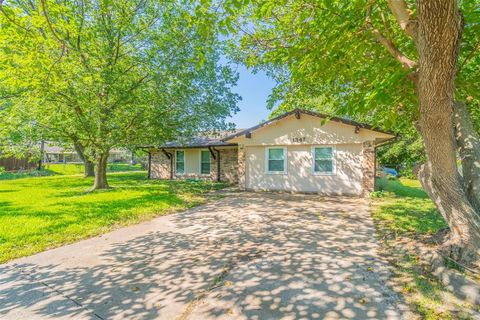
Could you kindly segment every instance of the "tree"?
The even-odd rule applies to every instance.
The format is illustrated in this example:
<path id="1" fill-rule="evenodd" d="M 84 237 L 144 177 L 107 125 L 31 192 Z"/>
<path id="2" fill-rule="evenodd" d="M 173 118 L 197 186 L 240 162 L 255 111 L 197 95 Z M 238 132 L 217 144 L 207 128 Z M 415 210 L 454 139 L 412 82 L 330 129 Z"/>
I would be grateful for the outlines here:
<path id="1" fill-rule="evenodd" d="M 196 28 L 194 22 L 194 5 L 181 1 L 125 0 L 121 1 L 105 0 L 56 1 L 50 0 L 28 1 L 19 0 L 2 3 L 0 19 L 0 85 L 5 93 L 4 98 L 11 102 L 10 114 L 31 119 L 39 127 L 53 135 L 60 135 L 72 142 L 86 162 L 95 161 L 95 176 L 93 189 L 108 188 L 106 169 L 109 151 L 114 147 L 127 147 L 156 144 L 179 135 L 188 135 L 198 130 L 210 130 L 226 127 L 225 118 L 237 110 L 238 96 L 230 92 L 238 77 L 228 66 L 220 66 L 219 41 L 208 30 Z"/>
<path id="2" fill-rule="evenodd" d="M 451 231 L 449 240 L 443 248 L 455 258 L 467 262 L 475 259 L 480 247 L 480 144 L 478 130 L 478 103 L 480 60 L 480 1 L 428 0 L 407 1 L 403 0 L 375 1 L 358 0 L 346 1 L 323 0 L 279 1 L 253 1 L 248 5 L 231 1 L 227 5 L 236 7 L 240 23 L 229 17 L 223 17 L 223 24 L 228 30 L 240 29 L 240 37 L 235 40 L 240 46 L 236 57 L 250 66 L 267 70 L 279 83 L 272 96 L 271 104 L 309 104 L 313 98 L 327 99 L 335 113 L 373 120 L 377 125 L 389 128 L 416 128 L 422 137 L 427 160 L 418 170 L 418 176 L 426 190 L 449 225 Z M 461 155 L 462 175 L 458 173 L 457 154 Z"/>

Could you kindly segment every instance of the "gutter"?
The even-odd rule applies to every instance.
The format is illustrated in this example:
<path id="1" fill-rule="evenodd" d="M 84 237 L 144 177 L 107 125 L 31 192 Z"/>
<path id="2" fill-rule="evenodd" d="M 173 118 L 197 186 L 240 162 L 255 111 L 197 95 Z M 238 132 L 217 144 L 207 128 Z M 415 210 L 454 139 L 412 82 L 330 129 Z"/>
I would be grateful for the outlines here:
<path id="1" fill-rule="evenodd" d="M 398 135 L 394 136 L 396 137 L 390 138 L 388 139 L 383 141 L 378 144 L 375 145 L 375 150 L 377 147 L 381 147 L 386 145 L 391 144 L 397 141 L 400 136 Z"/>

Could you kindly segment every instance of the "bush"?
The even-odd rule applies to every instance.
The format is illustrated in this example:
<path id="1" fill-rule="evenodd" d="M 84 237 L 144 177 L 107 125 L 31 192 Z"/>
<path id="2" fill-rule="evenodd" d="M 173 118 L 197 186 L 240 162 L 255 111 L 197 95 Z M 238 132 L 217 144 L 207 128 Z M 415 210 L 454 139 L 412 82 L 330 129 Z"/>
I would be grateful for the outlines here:
<path id="1" fill-rule="evenodd" d="M 6 172 L 5 168 L 1 166 L 0 167 L 0 174 L 2 174 Z"/>
<path id="2" fill-rule="evenodd" d="M 383 190 L 379 190 L 377 191 L 371 192 L 370 195 L 372 198 L 382 198 L 386 196 L 388 194 Z"/>

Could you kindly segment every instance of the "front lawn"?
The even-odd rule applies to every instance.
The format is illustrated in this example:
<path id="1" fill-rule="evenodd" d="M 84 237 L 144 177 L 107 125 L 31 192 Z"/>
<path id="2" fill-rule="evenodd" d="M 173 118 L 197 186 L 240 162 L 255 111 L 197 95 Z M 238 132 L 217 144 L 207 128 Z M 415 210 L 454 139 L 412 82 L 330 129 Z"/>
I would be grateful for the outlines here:
<path id="1" fill-rule="evenodd" d="M 85 238 L 104 233 L 118 227 L 149 219 L 153 217 L 184 209 L 201 203 L 205 200 L 202 193 L 225 186 L 224 185 L 210 182 L 146 180 L 146 172 L 131 172 L 127 173 L 109 173 L 109 182 L 113 189 L 91 193 L 86 192 L 94 181 L 90 178 L 86 179 L 78 175 L 64 175 L 6 180 L 0 181 L 0 263 L 16 258 L 36 253 L 41 251 Z"/>
<path id="2" fill-rule="evenodd" d="M 435 246 L 427 240 L 435 237 L 436 233 L 447 228 L 447 224 L 421 186 L 419 181 L 410 179 L 395 179 L 391 180 L 384 178 L 377 180 L 377 191 L 372 194 L 372 215 L 376 224 L 377 231 L 386 257 L 393 266 L 394 278 L 405 298 L 415 312 L 423 319 L 471 319 L 472 315 L 480 311 L 477 307 L 458 299 L 433 276 L 421 263 L 420 257 L 414 252 L 404 249 L 404 244 L 409 244 L 414 247 L 420 246 L 424 247 Z"/>
<path id="3" fill-rule="evenodd" d="M 58 175 L 84 175 L 84 165 L 80 163 L 68 163 L 66 164 L 45 164 L 41 170 L 32 170 L 13 172 L 4 172 L 0 170 L 0 180 L 7 180 L 24 178 L 35 177 Z M 120 172 L 143 171 L 142 167 L 139 163 L 134 165 L 122 163 L 109 163 L 107 166 L 107 172 Z"/>
<path id="4" fill-rule="evenodd" d="M 84 165 L 81 163 L 78 164 L 74 163 L 68 163 L 66 164 L 47 164 L 44 166 L 44 170 L 54 174 L 68 175 L 75 174 L 84 174 Z M 125 163 L 107 163 L 107 171 L 110 172 L 140 171 L 143 170 L 140 164 L 133 165 Z"/>
<path id="5" fill-rule="evenodd" d="M 420 234 L 432 234 L 448 227 L 445 221 L 421 186 L 419 180 L 407 179 L 399 179 L 389 180 L 385 178 L 380 178 L 376 184 L 377 190 L 373 195 L 376 205 L 372 215 L 377 221 L 383 224 L 382 232 L 393 232 L 402 234 L 410 232 Z"/>

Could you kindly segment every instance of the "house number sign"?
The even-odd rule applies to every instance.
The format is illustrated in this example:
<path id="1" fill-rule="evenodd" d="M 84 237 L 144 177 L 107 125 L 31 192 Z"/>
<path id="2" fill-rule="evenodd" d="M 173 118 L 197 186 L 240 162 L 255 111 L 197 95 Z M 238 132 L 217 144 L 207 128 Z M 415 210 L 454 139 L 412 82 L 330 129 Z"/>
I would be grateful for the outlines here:
<path id="1" fill-rule="evenodd" d="M 300 142 L 304 142 L 306 141 L 306 137 L 294 137 L 290 140 L 292 140 L 292 142 L 296 143 Z"/>

